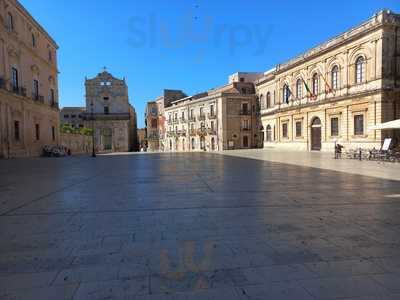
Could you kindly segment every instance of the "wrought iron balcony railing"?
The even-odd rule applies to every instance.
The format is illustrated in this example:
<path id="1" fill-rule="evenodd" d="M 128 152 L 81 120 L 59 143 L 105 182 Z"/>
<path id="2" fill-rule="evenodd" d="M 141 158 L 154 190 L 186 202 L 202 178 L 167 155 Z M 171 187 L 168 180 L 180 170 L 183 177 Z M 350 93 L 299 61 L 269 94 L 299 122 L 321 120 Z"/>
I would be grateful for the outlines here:
<path id="1" fill-rule="evenodd" d="M 37 101 L 43 103 L 44 103 L 44 96 L 37 94 L 33 93 L 32 95 L 32 99 L 35 101 Z"/>

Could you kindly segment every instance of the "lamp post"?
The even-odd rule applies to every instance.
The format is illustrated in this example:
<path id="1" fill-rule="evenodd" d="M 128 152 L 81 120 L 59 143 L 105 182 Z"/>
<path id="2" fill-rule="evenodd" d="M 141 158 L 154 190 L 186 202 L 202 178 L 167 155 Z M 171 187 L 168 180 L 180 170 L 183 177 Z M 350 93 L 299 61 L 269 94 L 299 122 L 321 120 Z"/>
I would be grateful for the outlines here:
<path id="1" fill-rule="evenodd" d="M 92 157 L 96 158 L 95 147 L 95 137 L 94 120 L 93 106 L 93 102 L 92 100 L 90 104 L 91 108 L 91 117 L 92 133 Z"/>

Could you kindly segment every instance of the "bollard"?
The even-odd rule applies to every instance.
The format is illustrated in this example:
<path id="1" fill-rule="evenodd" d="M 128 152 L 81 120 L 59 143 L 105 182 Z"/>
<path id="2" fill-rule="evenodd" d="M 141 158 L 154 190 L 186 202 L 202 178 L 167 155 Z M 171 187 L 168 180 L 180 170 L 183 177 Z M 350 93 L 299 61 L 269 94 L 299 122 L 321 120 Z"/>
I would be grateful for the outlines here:
<path id="1" fill-rule="evenodd" d="M 361 162 L 362 158 L 362 150 L 360 146 L 359 151 L 359 159 Z"/>

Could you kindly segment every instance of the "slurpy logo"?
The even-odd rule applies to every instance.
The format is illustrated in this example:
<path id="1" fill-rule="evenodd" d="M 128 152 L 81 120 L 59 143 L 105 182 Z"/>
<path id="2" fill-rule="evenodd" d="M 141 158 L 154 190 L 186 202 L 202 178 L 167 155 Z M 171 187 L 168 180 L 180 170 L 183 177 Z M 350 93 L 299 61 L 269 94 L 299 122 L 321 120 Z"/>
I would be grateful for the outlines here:
<path id="1" fill-rule="evenodd" d="M 218 49 L 223 49 L 228 55 L 232 56 L 236 55 L 239 51 L 245 51 L 249 55 L 258 56 L 264 53 L 269 39 L 273 31 L 273 26 L 264 24 L 250 23 L 226 24 L 218 23 L 211 17 L 204 17 L 200 19 L 192 14 L 188 14 L 174 19 L 174 22 L 168 22 L 160 18 L 155 14 L 150 14 L 146 16 L 136 16 L 129 19 L 129 37 L 128 41 L 131 47 L 140 48 L 146 47 L 153 48 L 158 47 L 165 51 L 168 50 L 172 51 L 180 49 L 187 49 L 193 54 L 193 58 L 201 61 L 208 53 L 211 54 Z"/>

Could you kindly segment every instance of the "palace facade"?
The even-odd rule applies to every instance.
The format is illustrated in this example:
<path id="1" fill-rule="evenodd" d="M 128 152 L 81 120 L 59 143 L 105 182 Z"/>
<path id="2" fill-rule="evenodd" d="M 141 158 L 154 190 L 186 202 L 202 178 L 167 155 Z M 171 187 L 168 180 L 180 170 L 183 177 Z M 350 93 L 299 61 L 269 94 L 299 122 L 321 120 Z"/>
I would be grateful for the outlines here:
<path id="1" fill-rule="evenodd" d="M 389 11 L 381 11 L 362 24 L 314 48 L 300 56 L 279 65 L 264 74 L 255 84 L 261 108 L 261 119 L 264 136 L 264 147 L 272 147 L 286 149 L 329 151 L 337 142 L 349 148 L 380 148 L 386 134 L 400 138 L 399 132 L 388 132 L 369 129 L 373 125 L 400 118 L 400 16 Z"/>
<path id="2" fill-rule="evenodd" d="M 35 156 L 40 156 L 44 145 L 59 144 L 58 78 L 57 59 L 57 44 L 45 30 L 17 0 L 0 0 L 0 158 Z"/>
<path id="3" fill-rule="evenodd" d="M 229 83 L 224 86 L 209 90 L 203 93 L 183 98 L 173 102 L 164 109 L 166 134 L 163 139 L 164 151 L 171 152 L 184 151 L 215 151 L 231 149 L 243 149 L 260 147 L 262 144 L 262 132 L 260 131 L 261 125 L 259 122 L 259 109 L 255 92 L 253 81 L 258 78 L 257 73 L 238 73 L 230 77 Z"/>

